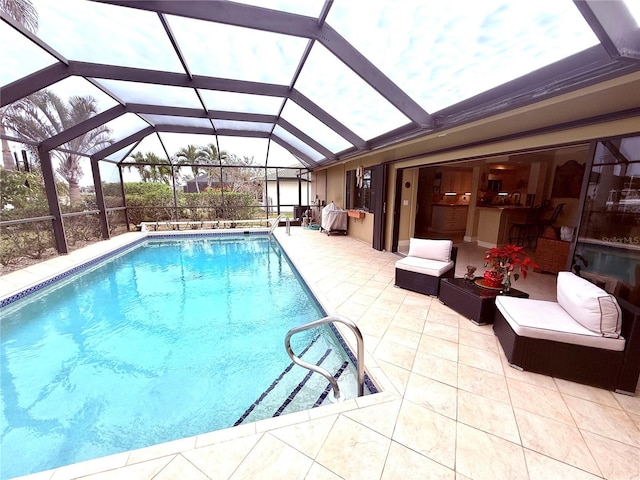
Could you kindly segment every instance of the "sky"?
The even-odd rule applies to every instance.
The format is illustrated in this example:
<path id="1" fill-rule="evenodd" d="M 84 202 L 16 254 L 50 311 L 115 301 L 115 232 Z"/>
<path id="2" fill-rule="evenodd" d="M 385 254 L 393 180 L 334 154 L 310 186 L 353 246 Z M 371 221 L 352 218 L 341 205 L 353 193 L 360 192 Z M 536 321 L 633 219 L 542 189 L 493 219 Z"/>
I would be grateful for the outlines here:
<path id="1" fill-rule="evenodd" d="M 335 0 L 327 18 L 328 23 L 430 114 L 599 43 L 572 0 L 539 0 L 535 2 L 508 0 L 405 0 L 399 2 L 384 0 Z M 37 35 L 68 59 L 185 73 L 155 13 L 79 0 L 32 0 L 39 13 L 40 25 Z M 246 29 L 171 16 L 166 16 L 191 72 L 196 74 L 289 85 L 308 40 Z M 294 87 L 367 141 L 409 122 L 406 117 L 317 41 Z M 14 48 L 0 48 L 0 85 L 4 85 L 53 63 L 54 59 L 0 21 L 0 45 Z M 192 89 L 102 80 L 98 81 L 124 102 L 155 102 L 175 106 L 201 108 L 200 102 Z M 202 99 L 208 109 L 277 114 L 283 104 L 280 98 L 219 92 L 203 91 Z M 287 101 L 282 117 L 335 153 L 352 145 L 293 102 Z M 70 78 L 49 87 L 64 98 L 70 95 L 91 95 L 97 99 L 102 112 L 118 103 L 84 79 Z M 254 0 L 242 2 L 316 17 L 322 8 L 323 0 Z M 221 148 L 264 162 L 268 142 L 220 137 Z M 128 114 L 109 124 L 117 140 L 147 126 L 137 115 Z M 297 161 L 288 152 L 272 143 L 268 165 L 287 165 Z M 161 133 L 170 155 L 189 142 L 200 146 L 210 141 L 191 136 L 183 142 Z M 277 132 L 315 161 L 325 156 L 281 129 Z M 158 142 L 144 141 L 139 147 L 164 156 Z"/>

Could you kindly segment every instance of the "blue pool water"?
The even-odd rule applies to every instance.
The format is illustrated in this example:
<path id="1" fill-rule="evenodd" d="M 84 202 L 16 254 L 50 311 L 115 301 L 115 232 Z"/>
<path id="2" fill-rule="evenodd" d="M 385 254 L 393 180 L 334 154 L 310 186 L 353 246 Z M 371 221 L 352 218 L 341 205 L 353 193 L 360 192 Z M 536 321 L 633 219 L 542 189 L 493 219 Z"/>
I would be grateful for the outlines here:
<path id="1" fill-rule="evenodd" d="M 196 237 L 184 240 L 148 240 L 121 254 L 3 308 L 1 325 L 1 475 L 2 479 L 232 426 L 290 363 L 282 342 L 289 328 L 320 318 L 324 313 L 297 276 L 276 242 L 264 236 Z M 293 349 L 299 353 L 319 332 L 315 331 L 293 337 Z M 330 330 L 321 332 L 328 342 L 336 342 Z"/>

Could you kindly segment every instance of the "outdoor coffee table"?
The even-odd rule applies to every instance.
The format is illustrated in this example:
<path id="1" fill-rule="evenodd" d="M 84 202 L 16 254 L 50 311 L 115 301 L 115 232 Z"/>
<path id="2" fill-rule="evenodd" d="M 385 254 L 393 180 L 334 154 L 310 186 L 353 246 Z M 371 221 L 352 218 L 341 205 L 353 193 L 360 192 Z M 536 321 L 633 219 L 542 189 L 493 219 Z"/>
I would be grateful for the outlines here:
<path id="1" fill-rule="evenodd" d="M 479 286 L 477 282 L 483 282 L 480 276 L 473 280 L 467 280 L 460 278 L 442 278 L 440 284 L 439 300 L 460 314 L 468 318 L 474 323 L 478 325 L 482 325 L 493 323 L 495 311 L 495 297 L 499 295 L 507 295 L 520 298 L 529 298 L 527 293 L 511 288 L 509 292 L 504 292 L 499 289 L 493 289 Z"/>

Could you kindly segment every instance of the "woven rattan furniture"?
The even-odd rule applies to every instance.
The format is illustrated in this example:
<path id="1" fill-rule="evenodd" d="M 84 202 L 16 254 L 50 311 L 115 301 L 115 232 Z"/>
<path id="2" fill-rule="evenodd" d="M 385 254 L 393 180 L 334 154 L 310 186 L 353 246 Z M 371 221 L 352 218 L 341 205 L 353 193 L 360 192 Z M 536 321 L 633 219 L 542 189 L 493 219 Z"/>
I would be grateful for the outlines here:
<path id="1" fill-rule="evenodd" d="M 539 237 L 535 255 L 535 259 L 540 271 L 553 273 L 557 273 L 560 271 L 567 270 L 568 266 L 567 264 L 571 243 L 565 241 L 543 237 Z"/>
<path id="2" fill-rule="evenodd" d="M 512 288 L 508 293 L 499 290 L 480 287 L 472 280 L 467 280 L 460 278 L 442 278 L 440 284 L 439 301 L 446 305 L 458 313 L 468 318 L 477 325 L 484 325 L 493 322 L 495 314 L 495 298 L 499 295 L 508 295 L 523 298 L 530 297 L 527 293 Z M 483 277 L 477 277 L 478 280 Z"/>
<path id="3" fill-rule="evenodd" d="M 435 240 L 411 238 L 410 242 L 409 255 L 395 263 L 395 286 L 428 295 L 438 296 L 441 278 L 453 278 L 455 271 L 455 264 L 457 256 L 457 247 L 452 246 L 451 240 Z M 432 245 L 433 249 L 434 254 L 430 253 Z"/>
<path id="4" fill-rule="evenodd" d="M 615 299 L 620 310 L 617 315 L 618 334 L 612 336 L 610 331 L 602 334 L 585 334 L 579 331 L 558 333 L 553 331 L 557 324 L 561 324 L 561 315 L 556 316 L 543 313 L 549 310 L 549 305 L 542 306 L 540 311 L 531 313 L 538 308 L 532 302 L 550 304 L 554 303 L 532 300 L 511 299 L 500 297 L 502 300 L 496 306 L 493 329 L 498 338 L 510 365 L 522 370 L 530 371 L 631 395 L 635 393 L 640 373 L 640 308 L 618 298 Z M 527 325 L 522 318 L 528 315 L 541 319 L 546 326 L 537 330 Z M 509 305 L 520 304 L 522 308 L 502 312 Z M 519 318 L 520 324 L 514 322 L 514 316 Z M 566 340 L 567 336 L 575 340 Z M 611 349 L 609 343 L 615 345 Z"/>

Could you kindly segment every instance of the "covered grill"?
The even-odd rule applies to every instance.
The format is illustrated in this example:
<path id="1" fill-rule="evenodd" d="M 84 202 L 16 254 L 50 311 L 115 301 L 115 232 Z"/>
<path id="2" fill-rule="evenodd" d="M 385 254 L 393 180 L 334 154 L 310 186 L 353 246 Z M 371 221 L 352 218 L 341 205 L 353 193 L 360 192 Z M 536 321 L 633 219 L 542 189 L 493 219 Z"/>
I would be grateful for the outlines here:
<path id="1" fill-rule="evenodd" d="M 341 209 L 332 202 L 323 208 L 322 212 L 321 227 L 321 231 L 326 231 L 327 235 L 336 232 L 346 235 L 347 231 L 347 211 Z"/>

